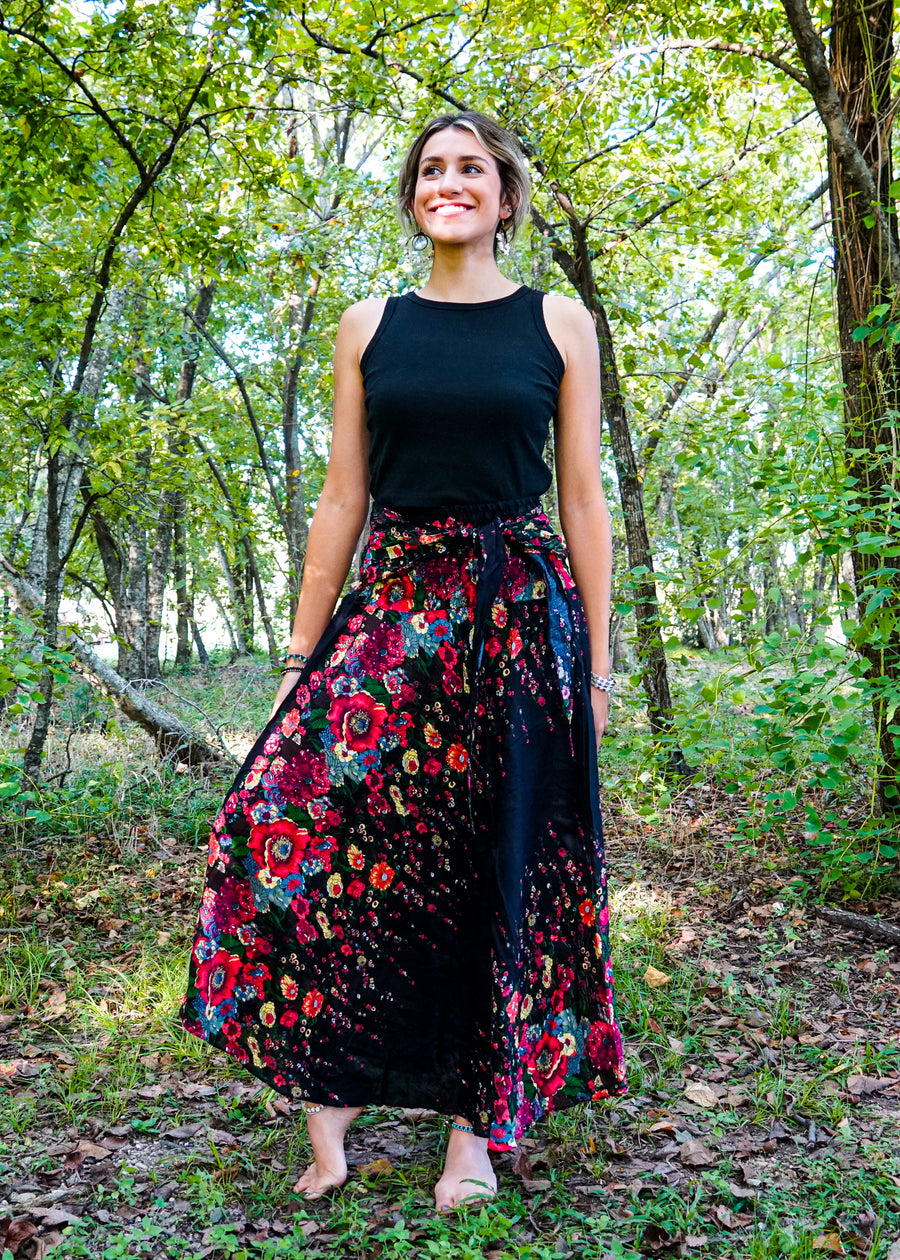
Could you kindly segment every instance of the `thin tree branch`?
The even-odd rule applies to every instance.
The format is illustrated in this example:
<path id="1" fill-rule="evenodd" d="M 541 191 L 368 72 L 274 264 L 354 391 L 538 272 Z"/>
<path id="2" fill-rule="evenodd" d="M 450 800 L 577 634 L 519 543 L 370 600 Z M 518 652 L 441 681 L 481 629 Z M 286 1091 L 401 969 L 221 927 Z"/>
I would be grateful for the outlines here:
<path id="1" fill-rule="evenodd" d="M 197 328 L 204 339 L 231 372 L 240 391 L 256 442 L 261 464 L 282 531 L 288 538 L 288 527 L 280 497 L 277 491 L 265 448 L 263 435 L 241 371 L 224 349 L 199 321 L 189 307 L 185 307 L 182 312 Z"/>

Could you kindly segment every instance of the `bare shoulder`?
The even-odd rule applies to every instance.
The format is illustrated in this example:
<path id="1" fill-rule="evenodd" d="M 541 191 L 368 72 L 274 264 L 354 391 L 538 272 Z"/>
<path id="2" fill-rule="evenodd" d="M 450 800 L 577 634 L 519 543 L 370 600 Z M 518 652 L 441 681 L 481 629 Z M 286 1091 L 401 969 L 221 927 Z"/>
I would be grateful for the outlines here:
<path id="1" fill-rule="evenodd" d="M 595 341 L 596 332 L 592 316 L 582 303 L 560 294 L 548 293 L 544 295 L 543 310 L 547 330 L 567 365 L 571 355 L 576 354 Z"/>
<path id="2" fill-rule="evenodd" d="M 358 361 L 378 327 L 388 299 L 383 297 L 369 297 L 352 304 L 344 310 L 340 320 L 338 334 L 348 351 L 353 353 Z"/>

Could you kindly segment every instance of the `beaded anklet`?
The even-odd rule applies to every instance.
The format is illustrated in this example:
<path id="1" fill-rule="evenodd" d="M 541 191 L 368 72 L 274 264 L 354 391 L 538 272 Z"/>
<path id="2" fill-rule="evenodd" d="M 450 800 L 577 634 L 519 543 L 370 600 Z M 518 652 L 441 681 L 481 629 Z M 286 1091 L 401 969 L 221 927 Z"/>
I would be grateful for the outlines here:
<path id="1" fill-rule="evenodd" d="M 305 1113 L 307 1115 L 316 1114 L 324 1109 L 325 1105 L 323 1104 L 311 1104 L 304 1100 L 303 1104 Z"/>
<path id="2" fill-rule="evenodd" d="M 473 1126 L 459 1123 L 452 1119 L 449 1123 L 449 1128 L 454 1128 L 462 1132 L 473 1133 Z"/>

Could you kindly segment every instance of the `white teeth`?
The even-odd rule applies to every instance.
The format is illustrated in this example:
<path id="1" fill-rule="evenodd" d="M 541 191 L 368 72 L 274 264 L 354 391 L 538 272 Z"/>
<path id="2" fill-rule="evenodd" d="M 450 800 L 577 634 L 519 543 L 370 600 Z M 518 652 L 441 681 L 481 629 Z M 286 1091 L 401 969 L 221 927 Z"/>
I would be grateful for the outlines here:
<path id="1" fill-rule="evenodd" d="M 442 217 L 449 217 L 463 214 L 468 212 L 468 207 L 460 205 L 448 204 L 435 207 L 433 213 Z"/>

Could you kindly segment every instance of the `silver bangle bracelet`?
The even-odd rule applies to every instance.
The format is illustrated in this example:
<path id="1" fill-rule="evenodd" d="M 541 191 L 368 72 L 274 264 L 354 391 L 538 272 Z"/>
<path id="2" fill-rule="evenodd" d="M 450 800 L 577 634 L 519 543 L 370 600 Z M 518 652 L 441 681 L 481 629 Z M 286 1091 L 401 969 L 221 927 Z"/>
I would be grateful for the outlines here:
<path id="1" fill-rule="evenodd" d="M 591 671 L 590 676 L 590 681 L 592 686 L 600 690 L 612 693 L 616 690 L 616 682 L 615 678 L 611 676 L 607 677 L 603 676 L 596 672 Z"/>

